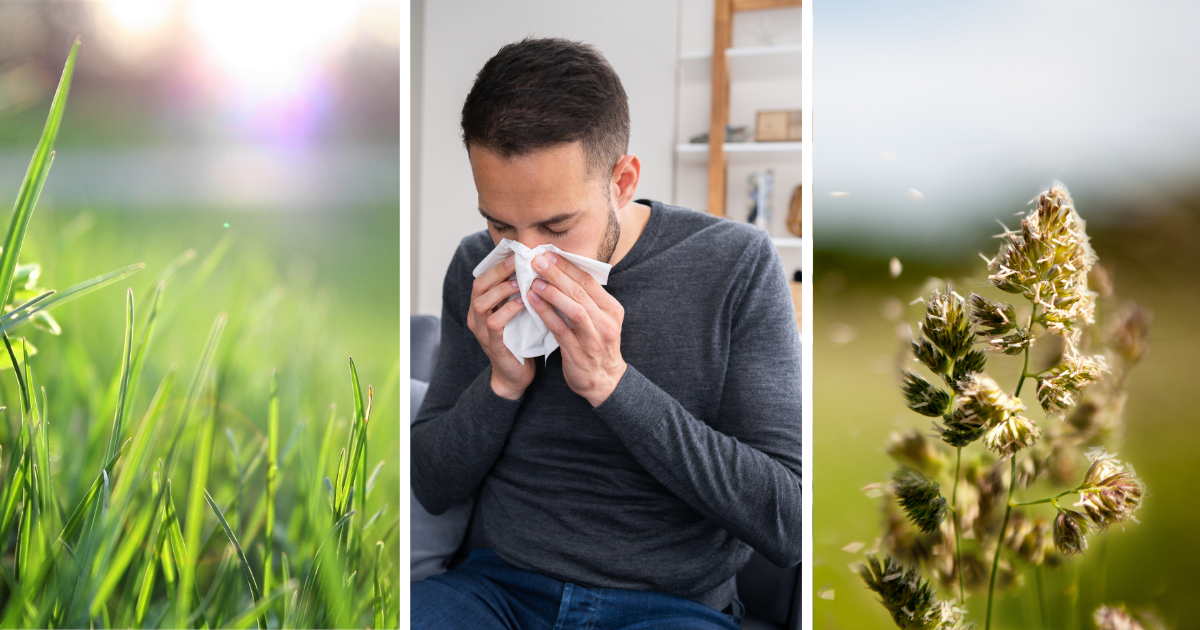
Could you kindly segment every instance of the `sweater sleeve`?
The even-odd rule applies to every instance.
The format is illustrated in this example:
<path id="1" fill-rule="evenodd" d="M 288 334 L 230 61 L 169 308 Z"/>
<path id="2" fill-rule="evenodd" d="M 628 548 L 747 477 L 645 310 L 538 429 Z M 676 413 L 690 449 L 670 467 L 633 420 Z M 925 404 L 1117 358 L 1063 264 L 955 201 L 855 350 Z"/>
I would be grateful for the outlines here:
<path id="1" fill-rule="evenodd" d="M 412 491 L 420 503 L 432 514 L 437 515 L 473 495 L 501 453 L 521 403 L 498 396 L 490 387 L 491 363 L 463 319 L 469 304 L 470 284 L 463 288 L 464 278 L 471 278 L 460 249 L 449 269 L 444 286 L 440 352 L 428 391 L 410 431 L 411 462 L 410 466 Z"/>
<path id="2" fill-rule="evenodd" d="M 734 301 L 728 361 L 717 422 L 726 432 L 719 431 L 694 416 L 674 398 L 631 365 L 613 393 L 596 411 L 645 469 L 679 498 L 781 567 L 793 566 L 802 558 L 801 413 L 801 367 L 799 335 L 789 288 L 778 255 L 765 236 L 743 255 L 744 274 L 737 275 L 745 290 Z"/>

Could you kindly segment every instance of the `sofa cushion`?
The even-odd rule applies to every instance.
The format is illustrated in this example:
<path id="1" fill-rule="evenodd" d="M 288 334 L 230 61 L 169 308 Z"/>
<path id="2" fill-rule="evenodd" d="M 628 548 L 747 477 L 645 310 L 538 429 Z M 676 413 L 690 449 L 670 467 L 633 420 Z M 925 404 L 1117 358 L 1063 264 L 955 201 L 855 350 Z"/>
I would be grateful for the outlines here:
<path id="1" fill-rule="evenodd" d="M 415 581 L 446 571 L 448 562 L 462 543 L 471 514 L 471 504 L 467 502 L 456 504 L 443 514 L 435 516 L 426 511 L 410 490 L 410 537 L 411 551 L 410 580 Z M 427 383 L 412 378 L 410 382 L 411 402 L 411 418 L 415 418 L 428 387 Z"/>

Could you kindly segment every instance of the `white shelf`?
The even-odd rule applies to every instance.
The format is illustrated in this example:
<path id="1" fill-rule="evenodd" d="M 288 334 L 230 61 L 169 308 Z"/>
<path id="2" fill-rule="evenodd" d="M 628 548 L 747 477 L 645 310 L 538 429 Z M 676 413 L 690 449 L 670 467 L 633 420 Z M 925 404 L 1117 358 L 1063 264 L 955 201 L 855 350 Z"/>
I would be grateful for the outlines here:
<path id="1" fill-rule="evenodd" d="M 802 142 L 745 142 L 743 143 L 725 143 L 723 146 L 729 160 L 737 162 L 769 158 L 782 161 L 798 161 L 802 155 Z M 676 152 L 683 161 L 706 161 L 709 151 L 709 145 L 697 143 L 676 144 Z"/>
<path id="2" fill-rule="evenodd" d="M 725 51 L 729 63 L 731 80 L 746 79 L 759 79 L 792 78 L 796 81 L 801 80 L 802 46 L 797 44 L 785 45 L 730 48 Z M 686 76 L 698 79 L 708 76 L 711 70 L 712 51 L 685 51 L 680 54 L 679 59 L 685 66 Z"/>
<path id="3" fill-rule="evenodd" d="M 802 44 L 787 44 L 783 45 L 726 48 L 726 56 L 730 58 L 743 57 L 759 57 L 800 55 L 802 51 Z M 711 59 L 712 51 L 705 50 L 703 51 L 685 51 L 680 53 L 680 61 L 704 60 Z"/>
<path id="4" fill-rule="evenodd" d="M 803 239 L 799 237 L 772 237 L 771 239 L 774 245 L 778 248 L 803 248 Z"/>

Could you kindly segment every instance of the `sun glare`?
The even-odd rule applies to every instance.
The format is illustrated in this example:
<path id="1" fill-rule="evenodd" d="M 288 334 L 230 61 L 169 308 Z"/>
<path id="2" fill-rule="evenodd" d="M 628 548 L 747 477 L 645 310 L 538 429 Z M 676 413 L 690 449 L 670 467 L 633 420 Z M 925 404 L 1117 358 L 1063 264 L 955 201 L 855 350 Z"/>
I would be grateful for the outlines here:
<path id="1" fill-rule="evenodd" d="M 143 33 L 153 30 L 163 25 L 169 18 L 174 8 L 175 2 L 167 0 L 104 0 L 109 17 L 121 30 Z"/>
<path id="2" fill-rule="evenodd" d="M 204 0 L 187 3 L 186 8 L 187 21 L 220 69 L 232 79 L 242 85 L 267 94 L 292 91 L 304 83 L 308 70 L 320 64 L 323 57 L 350 34 L 359 10 L 358 2 L 350 0 Z"/>

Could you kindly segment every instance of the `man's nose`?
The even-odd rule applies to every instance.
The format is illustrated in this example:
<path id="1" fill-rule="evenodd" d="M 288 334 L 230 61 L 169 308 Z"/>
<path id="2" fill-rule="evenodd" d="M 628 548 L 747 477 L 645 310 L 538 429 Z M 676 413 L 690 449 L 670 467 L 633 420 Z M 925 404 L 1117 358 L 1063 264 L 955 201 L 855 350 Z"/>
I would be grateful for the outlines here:
<path id="1" fill-rule="evenodd" d="M 550 240 L 536 228 L 532 228 L 524 230 L 518 229 L 514 240 L 531 249 L 544 244 L 550 243 Z"/>

